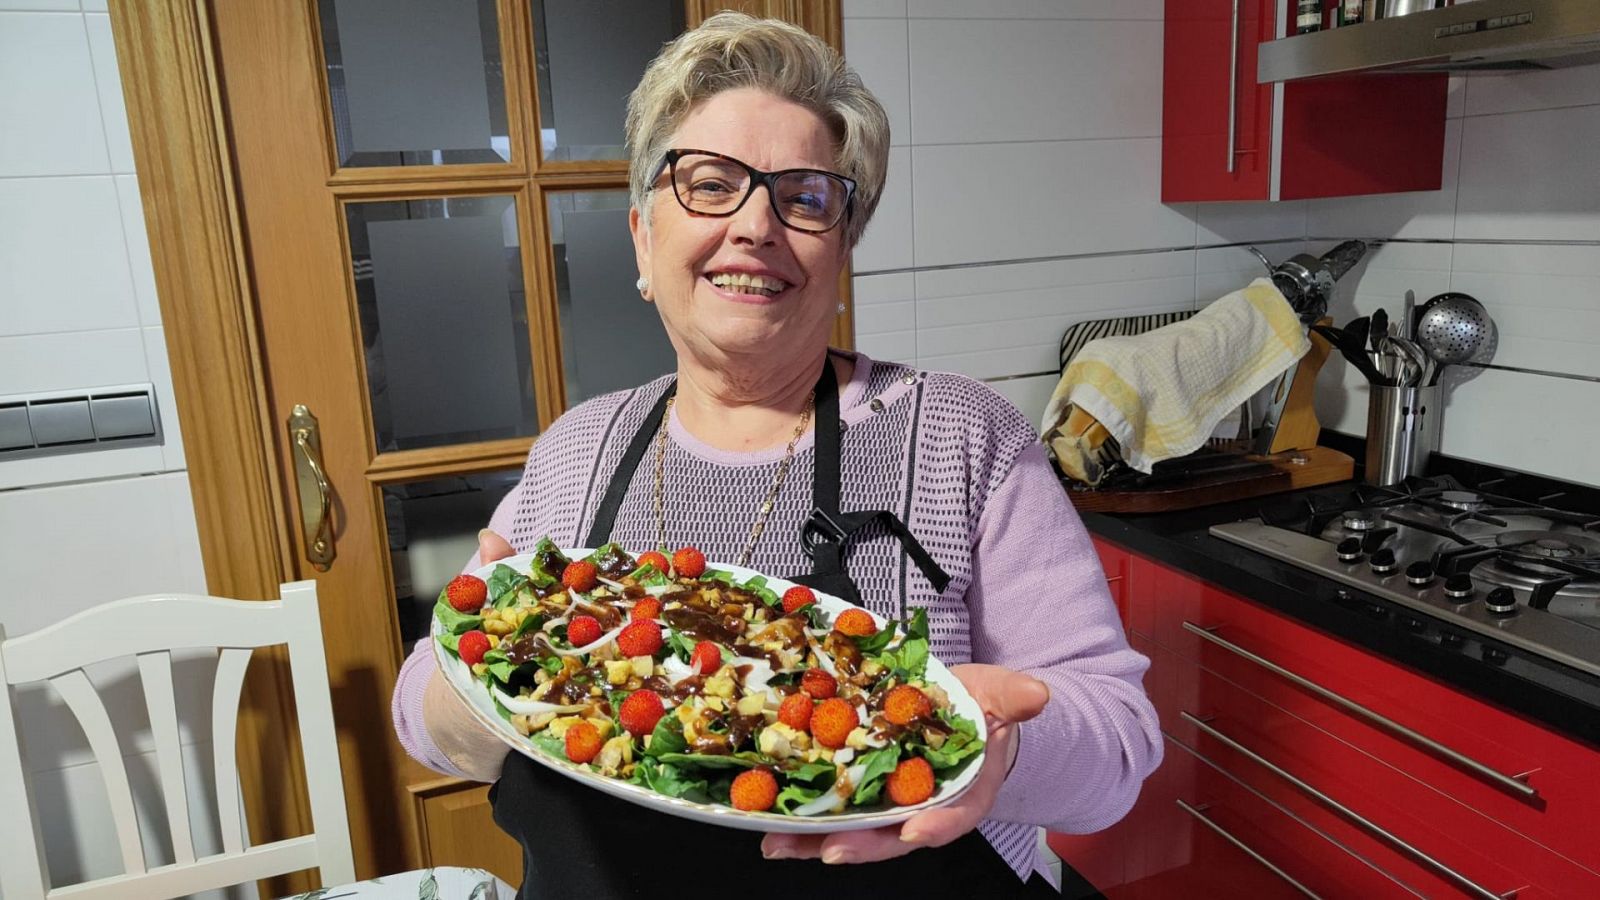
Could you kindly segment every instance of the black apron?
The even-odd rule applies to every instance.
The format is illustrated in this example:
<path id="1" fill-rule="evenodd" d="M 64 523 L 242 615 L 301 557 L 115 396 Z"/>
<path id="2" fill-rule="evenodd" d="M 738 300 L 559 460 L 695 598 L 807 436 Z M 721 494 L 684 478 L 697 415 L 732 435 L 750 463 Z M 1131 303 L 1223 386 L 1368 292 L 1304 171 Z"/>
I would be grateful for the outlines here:
<path id="1" fill-rule="evenodd" d="M 512 751 L 506 758 L 500 780 L 489 790 L 495 822 L 523 846 L 525 868 L 521 900 L 553 898 L 702 897 L 769 891 L 784 897 L 802 897 L 810 889 L 818 900 L 860 896 L 881 900 L 897 896 L 994 898 L 1055 893 L 1036 875 L 1024 885 L 976 829 L 945 847 L 923 849 L 879 863 L 827 866 L 816 860 L 765 860 L 760 853 L 761 834 L 709 825 L 657 812 L 594 790 Z M 872 522 L 883 521 L 937 590 L 943 590 L 950 579 L 896 516 L 886 510 L 840 514 L 840 428 L 838 386 L 831 362 L 826 359 L 817 385 L 813 512 L 800 537 L 813 563 L 811 573 L 789 579 L 860 605 L 859 591 L 843 569 L 844 542 Z M 669 386 L 636 432 L 609 485 L 588 536 L 587 546 L 598 547 L 607 541 L 627 487 L 657 433 L 676 386 Z"/>

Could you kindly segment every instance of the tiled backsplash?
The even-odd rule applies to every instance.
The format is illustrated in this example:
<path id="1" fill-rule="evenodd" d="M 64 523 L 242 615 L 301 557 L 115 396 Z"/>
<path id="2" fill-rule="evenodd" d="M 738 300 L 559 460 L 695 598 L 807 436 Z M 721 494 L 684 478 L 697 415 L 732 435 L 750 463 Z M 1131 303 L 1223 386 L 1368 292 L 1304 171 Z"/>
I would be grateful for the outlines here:
<path id="1" fill-rule="evenodd" d="M 1056 344 L 1064 327 L 1079 320 L 1201 306 L 1260 274 L 1260 266 L 1240 245 L 1254 242 L 1274 260 L 1353 236 L 1379 242 L 1366 262 L 1343 281 L 1332 313 L 1339 322 L 1382 306 L 1397 318 L 1407 288 L 1421 301 L 1447 289 L 1469 292 L 1486 304 L 1501 330 L 1495 365 L 1529 370 L 1465 369 L 1449 374 L 1442 444 L 1447 453 L 1600 485 L 1600 458 L 1584 451 L 1598 436 L 1591 418 L 1600 401 L 1600 151 L 1600 65 L 1530 74 L 1461 76 L 1452 81 L 1444 150 L 1444 183 L 1440 191 L 1286 203 L 1160 204 L 1161 3 L 1154 0 L 1019 0 L 982 4 L 942 0 L 844 0 L 846 55 L 886 105 L 895 131 L 886 199 L 855 256 L 858 345 L 867 353 L 983 378 L 1036 420 L 1056 382 Z M 1324 424 L 1355 435 L 1365 432 L 1365 386 L 1337 357 L 1325 367 L 1317 398 Z"/>
<path id="2" fill-rule="evenodd" d="M 0 622 L 12 634 L 29 633 L 86 608 L 120 597 L 157 592 L 205 593 L 205 581 L 115 52 L 105 0 L 39 0 L 0 0 L 0 172 L 0 396 L 146 383 L 155 385 L 165 444 L 0 462 L 0 570 L 7 578 L 0 600 Z M 50 691 L 31 686 L 18 694 L 19 716 L 52 879 L 59 885 L 123 871 L 100 774 L 67 708 Z M 90 675 L 112 698 L 110 713 L 127 757 L 149 864 L 171 862 L 152 746 L 136 669 L 128 664 L 95 666 Z M 209 678 L 213 666 L 177 662 L 181 726 L 188 778 L 210 782 Z M 201 854 L 220 850 L 215 809 L 193 809 L 190 814 Z M 254 896 L 254 885 L 205 893 L 206 898 Z"/>

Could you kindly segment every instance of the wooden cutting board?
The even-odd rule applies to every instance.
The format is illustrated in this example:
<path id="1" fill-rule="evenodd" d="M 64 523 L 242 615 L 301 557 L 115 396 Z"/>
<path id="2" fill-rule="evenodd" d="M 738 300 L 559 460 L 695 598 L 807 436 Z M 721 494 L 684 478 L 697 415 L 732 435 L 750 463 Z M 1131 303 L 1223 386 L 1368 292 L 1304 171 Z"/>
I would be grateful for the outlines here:
<path id="1" fill-rule="evenodd" d="M 1255 464 L 1232 469 L 1200 473 L 1184 481 L 1146 490 L 1122 490 L 1068 489 L 1067 495 L 1075 507 L 1085 511 L 1123 513 L 1149 513 L 1182 510 L 1348 480 L 1353 477 L 1354 461 L 1349 455 L 1321 446 L 1268 456 L 1242 456 L 1240 460 Z"/>

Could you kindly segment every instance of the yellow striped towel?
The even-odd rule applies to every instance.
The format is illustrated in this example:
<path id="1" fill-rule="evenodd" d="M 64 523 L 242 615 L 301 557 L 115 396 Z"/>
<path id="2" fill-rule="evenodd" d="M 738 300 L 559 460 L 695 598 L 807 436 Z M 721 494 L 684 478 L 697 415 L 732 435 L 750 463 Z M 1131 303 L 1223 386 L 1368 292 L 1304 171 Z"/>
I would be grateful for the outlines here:
<path id="1" fill-rule="evenodd" d="M 1064 373 L 1051 400 L 1050 410 L 1069 411 L 1074 405 L 1095 418 L 1119 444 L 1121 459 L 1134 469 L 1148 473 L 1156 462 L 1192 453 L 1206 442 L 1218 422 L 1304 355 L 1310 347 L 1305 330 L 1287 301 L 1268 278 L 1258 278 L 1245 288 L 1222 297 L 1186 320 L 1138 335 L 1097 339 L 1084 346 Z"/>

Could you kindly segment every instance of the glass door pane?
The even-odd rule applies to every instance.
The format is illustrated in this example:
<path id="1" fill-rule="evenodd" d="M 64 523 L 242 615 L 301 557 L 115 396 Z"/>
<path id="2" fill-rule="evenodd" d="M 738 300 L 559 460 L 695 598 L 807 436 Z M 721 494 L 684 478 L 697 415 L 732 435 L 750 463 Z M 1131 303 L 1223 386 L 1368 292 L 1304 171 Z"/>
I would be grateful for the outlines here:
<path id="1" fill-rule="evenodd" d="M 319 0 L 320 23 L 339 165 L 348 167 L 403 166 L 506 162 L 511 159 L 504 70 L 495 0 L 444 3 L 437 0 Z"/>
<path id="2" fill-rule="evenodd" d="M 538 422 L 515 200 L 509 196 L 470 196 L 401 201 L 349 202 L 345 206 L 355 288 L 377 451 L 384 452 L 537 434 Z"/>
<path id="3" fill-rule="evenodd" d="M 683 31 L 685 21 L 683 0 L 535 0 L 531 3 L 539 100 L 542 153 L 547 161 L 625 159 L 623 123 L 627 98 L 662 45 Z"/>
<path id="4" fill-rule="evenodd" d="M 404 648 L 408 653 L 416 641 L 426 636 L 435 602 L 444 586 L 459 573 L 477 549 L 477 532 L 487 526 L 497 505 L 519 480 L 520 468 L 496 472 L 448 477 L 383 486 L 381 492 L 395 591 L 396 612 Z"/>
<path id="5" fill-rule="evenodd" d="M 554 261 L 566 396 L 569 407 L 591 397 L 635 386 L 676 368 L 675 355 L 654 305 L 643 301 L 635 285 L 637 269 L 628 222 L 628 194 L 627 190 L 548 193 L 547 202 Z"/>

